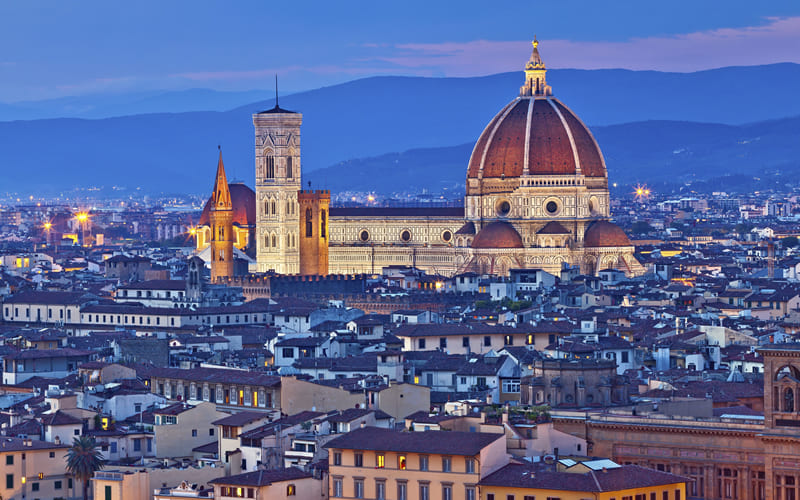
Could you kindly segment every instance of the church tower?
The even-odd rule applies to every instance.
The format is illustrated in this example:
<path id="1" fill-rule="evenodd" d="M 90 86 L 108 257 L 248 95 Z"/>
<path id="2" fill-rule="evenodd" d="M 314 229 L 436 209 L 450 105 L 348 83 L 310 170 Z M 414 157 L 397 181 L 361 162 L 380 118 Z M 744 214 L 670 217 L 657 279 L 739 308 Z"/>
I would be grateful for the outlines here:
<path id="1" fill-rule="evenodd" d="M 211 254 L 211 282 L 214 283 L 221 279 L 233 277 L 234 271 L 233 236 L 233 207 L 220 149 L 217 172 L 212 197 L 212 203 L 209 215 L 211 230 L 210 250 Z"/>
<path id="2" fill-rule="evenodd" d="M 298 192 L 301 188 L 300 139 L 300 129 L 302 122 L 302 114 L 280 108 L 276 102 L 275 108 L 252 115 L 255 132 L 257 251 L 257 272 L 273 271 L 283 274 L 296 274 L 300 272 L 298 231 L 300 218 L 298 202 Z"/>
<path id="3" fill-rule="evenodd" d="M 330 201 L 330 190 L 302 190 L 298 194 L 300 213 L 299 239 L 300 249 L 300 262 L 299 275 L 327 275 L 329 266 L 328 257 L 329 225 L 328 217 Z"/>

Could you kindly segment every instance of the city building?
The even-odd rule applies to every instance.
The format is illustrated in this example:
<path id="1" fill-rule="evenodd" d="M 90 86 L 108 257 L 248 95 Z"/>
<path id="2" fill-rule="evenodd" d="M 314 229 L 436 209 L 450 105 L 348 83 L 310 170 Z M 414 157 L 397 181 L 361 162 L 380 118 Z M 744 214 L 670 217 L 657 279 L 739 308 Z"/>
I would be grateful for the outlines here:
<path id="1" fill-rule="evenodd" d="M 392 498 L 415 500 L 463 498 L 469 500 L 478 500 L 478 484 L 483 478 L 504 466 L 508 462 L 504 434 L 449 431 L 403 432 L 372 427 L 362 427 L 329 442 L 325 446 L 329 452 L 329 498 Z"/>
<path id="2" fill-rule="evenodd" d="M 477 141 L 467 168 L 467 189 L 463 207 L 329 207 L 330 192 L 301 190 L 300 131 L 303 115 L 278 107 L 254 114 L 256 173 L 256 196 L 243 195 L 235 199 L 216 188 L 212 200 L 224 193 L 227 213 L 249 214 L 241 226 L 256 226 L 256 272 L 272 271 L 283 274 L 375 273 L 388 265 L 411 265 L 434 274 L 453 275 L 468 272 L 508 275 L 510 269 L 539 269 L 555 275 L 566 264 L 579 266 L 582 272 L 593 275 L 602 269 L 617 268 L 629 275 L 641 275 L 645 270 L 633 256 L 634 248 L 621 228 L 611 222 L 607 172 L 602 153 L 590 131 L 571 110 L 553 96 L 552 88 L 546 83 L 546 69 L 535 40 L 533 51 L 525 69 L 525 81 L 518 95 L 491 120 Z M 197 251 L 203 250 L 209 239 L 197 238 Z M 213 273 L 212 280 L 227 273 Z M 217 186 L 224 179 L 217 174 Z"/>

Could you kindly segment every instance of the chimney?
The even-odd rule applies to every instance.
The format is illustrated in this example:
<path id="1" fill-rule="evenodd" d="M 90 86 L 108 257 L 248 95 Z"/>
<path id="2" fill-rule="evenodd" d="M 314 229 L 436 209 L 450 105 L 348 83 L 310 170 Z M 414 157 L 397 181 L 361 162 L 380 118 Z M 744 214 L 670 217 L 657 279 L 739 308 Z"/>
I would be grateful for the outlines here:
<path id="1" fill-rule="evenodd" d="M 59 436 L 55 436 L 54 440 L 54 444 L 59 445 L 61 444 L 61 440 Z"/>
<path id="2" fill-rule="evenodd" d="M 360 428 L 365 428 L 366 426 L 366 421 L 364 421 L 362 420 L 360 424 Z"/>

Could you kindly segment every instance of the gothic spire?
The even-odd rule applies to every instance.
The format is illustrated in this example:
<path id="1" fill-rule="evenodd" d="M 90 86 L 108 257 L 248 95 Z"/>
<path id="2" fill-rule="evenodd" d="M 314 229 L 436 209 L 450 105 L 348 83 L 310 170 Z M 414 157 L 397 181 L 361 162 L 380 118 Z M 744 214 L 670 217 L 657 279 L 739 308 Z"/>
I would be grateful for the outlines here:
<path id="1" fill-rule="evenodd" d="M 222 156 L 221 149 L 218 145 L 219 151 L 219 157 L 217 170 L 213 193 L 213 201 L 212 210 L 232 210 L 232 204 L 229 187 L 226 176 Z"/>

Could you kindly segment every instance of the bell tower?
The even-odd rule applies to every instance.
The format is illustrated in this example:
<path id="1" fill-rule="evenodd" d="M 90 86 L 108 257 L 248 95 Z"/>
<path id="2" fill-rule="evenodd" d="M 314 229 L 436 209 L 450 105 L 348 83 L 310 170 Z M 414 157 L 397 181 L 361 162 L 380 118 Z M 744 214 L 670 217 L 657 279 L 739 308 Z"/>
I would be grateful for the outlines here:
<path id="1" fill-rule="evenodd" d="M 255 139 L 257 250 L 256 256 L 258 272 L 274 271 L 281 274 L 299 274 L 299 245 L 298 230 L 300 217 L 298 203 L 298 192 L 301 188 L 300 139 L 300 129 L 302 122 L 302 114 L 280 108 L 277 102 L 274 108 L 253 115 Z"/>
<path id="2" fill-rule="evenodd" d="M 210 250 L 211 254 L 211 282 L 215 283 L 222 278 L 233 278 L 234 270 L 233 237 L 233 208 L 228 184 L 223 164 L 222 155 L 220 150 L 217 170 L 212 199 L 212 203 L 209 214 L 209 219 L 211 230 Z"/>

